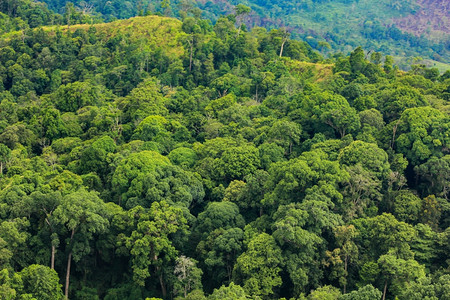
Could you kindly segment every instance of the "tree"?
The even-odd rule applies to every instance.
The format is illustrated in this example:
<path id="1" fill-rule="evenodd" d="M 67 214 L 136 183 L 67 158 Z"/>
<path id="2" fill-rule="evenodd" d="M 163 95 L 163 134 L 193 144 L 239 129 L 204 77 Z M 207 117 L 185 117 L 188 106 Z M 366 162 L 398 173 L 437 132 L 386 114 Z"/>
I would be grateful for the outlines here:
<path id="1" fill-rule="evenodd" d="M 393 255 L 389 253 L 385 255 L 383 255 L 379 258 L 378 262 L 381 267 L 381 273 L 383 274 L 385 282 L 383 292 L 382 300 L 386 298 L 388 283 L 391 283 L 391 287 L 394 295 L 399 295 L 406 288 L 406 284 L 415 280 L 419 278 L 425 277 L 424 267 L 417 262 L 413 259 L 404 260 Z"/>
<path id="2" fill-rule="evenodd" d="M 48 300 L 59 300 L 63 299 L 62 286 L 59 282 L 58 274 L 53 270 L 45 266 L 33 264 L 25 268 L 19 272 L 24 288 L 23 293 L 33 295 L 31 296 L 37 299 Z"/>
<path id="3" fill-rule="evenodd" d="M 448 117 L 445 117 L 443 113 L 436 109 L 428 107 L 406 109 L 401 116 L 396 131 L 393 132 L 393 144 L 397 147 L 397 151 L 404 154 L 415 167 L 424 162 L 432 156 L 441 157 L 442 149 L 449 146 L 450 141 L 447 136 L 450 129 Z"/>
<path id="4" fill-rule="evenodd" d="M 132 258 L 131 261 L 133 272 L 133 279 L 139 286 L 144 286 L 147 278 L 151 276 L 150 267 L 153 266 L 155 275 L 158 279 L 164 299 L 167 294 L 166 284 L 163 270 L 167 267 L 166 264 L 176 259 L 178 252 L 172 243 L 171 239 L 172 235 L 178 232 L 184 232 L 187 228 L 186 224 L 187 222 L 183 215 L 182 210 L 173 206 L 169 206 L 167 202 L 162 201 L 160 202 L 154 202 L 148 210 L 138 206 L 128 211 L 128 222 L 130 222 L 133 230 L 129 236 L 121 235 L 122 242 L 130 252 Z"/>
<path id="5" fill-rule="evenodd" d="M 349 60 L 351 68 L 352 73 L 356 76 L 357 75 L 363 71 L 367 63 L 365 60 L 365 56 L 364 51 L 361 47 L 357 47 L 350 55 Z"/>
<path id="6" fill-rule="evenodd" d="M 268 296 L 273 295 L 274 289 L 282 284 L 282 280 L 280 275 L 281 267 L 284 263 L 281 249 L 277 246 L 273 237 L 265 233 L 257 235 L 249 242 L 247 251 L 237 258 L 237 261 L 234 270 L 234 281 L 243 283 L 244 290 L 249 294 L 255 296 Z"/>
<path id="7" fill-rule="evenodd" d="M 446 274 L 434 279 L 428 276 L 426 277 L 422 277 L 415 281 L 411 282 L 409 286 L 407 286 L 405 290 L 403 290 L 399 298 L 401 300 L 413 300 L 430 299 L 434 300 L 441 299 L 447 299 L 449 294 L 450 275 Z"/>
<path id="8" fill-rule="evenodd" d="M 327 103 L 322 106 L 321 111 L 320 120 L 330 126 L 339 133 L 342 139 L 347 133 L 356 132 L 360 127 L 360 120 L 358 115 L 355 109 L 349 105 L 346 99 L 341 96 L 337 95 L 332 98 L 334 100 Z"/>
<path id="9" fill-rule="evenodd" d="M 321 299 L 326 300 L 335 300 L 340 299 L 339 296 L 341 295 L 340 291 L 336 288 L 332 286 L 329 285 L 325 285 L 325 286 L 318 288 L 310 293 L 307 298 L 309 300 L 319 300 Z"/>
<path id="10" fill-rule="evenodd" d="M 243 251 L 244 231 L 240 228 L 232 228 L 228 229 L 218 228 L 213 231 L 204 239 L 198 244 L 196 250 L 199 254 L 206 269 L 205 275 L 209 278 L 208 285 L 220 283 L 227 281 L 231 283 L 233 268 L 237 258 Z"/>
<path id="11" fill-rule="evenodd" d="M 6 145 L 2 144 L 0 144 L 0 176 L 1 174 L 2 176 L 4 167 L 8 161 L 11 155 L 11 151 Z"/>
<path id="12" fill-rule="evenodd" d="M 300 140 L 302 133 L 302 129 L 301 125 L 294 122 L 289 121 L 285 120 L 279 120 L 274 123 L 267 133 L 268 137 L 268 142 L 272 142 L 277 144 L 285 149 L 285 154 L 289 155 L 292 153 L 294 145 L 300 145 Z"/>
<path id="13" fill-rule="evenodd" d="M 207 206 L 205 210 L 199 214 L 196 223 L 198 224 L 195 229 L 195 230 L 206 237 L 208 234 L 217 229 L 243 228 L 245 224 L 243 217 L 239 214 L 239 210 L 238 206 L 234 203 L 226 201 L 221 202 L 210 202 Z"/>
<path id="14" fill-rule="evenodd" d="M 90 241 L 94 240 L 94 235 L 103 233 L 107 231 L 109 224 L 106 214 L 105 205 L 95 192 L 89 192 L 82 189 L 66 196 L 58 207 L 54 210 L 55 223 L 62 226 L 62 232 L 59 234 L 61 237 L 66 236 L 67 267 L 66 271 L 65 288 L 65 298 L 68 299 L 71 267 L 72 258 L 77 263 L 86 255 L 92 252 Z"/>
<path id="15" fill-rule="evenodd" d="M 80 170 L 84 173 L 95 172 L 103 178 L 105 178 L 108 174 L 108 167 L 107 157 L 108 153 L 112 153 L 116 150 L 116 145 L 114 141 L 111 137 L 107 136 L 103 136 L 95 141 L 92 145 L 87 148 L 82 152 L 80 160 Z"/>
<path id="16" fill-rule="evenodd" d="M 414 168 L 415 173 L 418 175 L 419 179 L 422 179 L 421 187 L 424 195 L 429 195 L 434 194 L 441 197 L 448 199 L 450 190 L 449 181 L 450 183 L 450 155 L 445 155 L 443 158 L 432 157 L 423 164 L 419 165 Z"/>
<path id="17" fill-rule="evenodd" d="M 334 236 L 335 234 L 337 245 L 340 247 L 333 250 L 337 255 L 340 259 L 341 262 L 344 266 L 344 268 L 341 279 L 338 275 L 339 282 L 343 287 L 343 294 L 346 294 L 347 281 L 348 271 L 348 265 L 351 260 L 356 260 L 358 255 L 358 248 L 354 242 L 354 238 L 358 235 L 356 228 L 352 225 L 347 226 L 343 225 L 334 228 Z M 334 256 L 332 252 L 327 251 L 327 255 L 331 258 Z M 330 262 L 333 263 L 333 261 Z"/>
<path id="18" fill-rule="evenodd" d="M 338 162 L 329 160 L 328 155 L 319 149 L 318 151 L 305 152 L 299 157 L 286 161 L 274 163 L 269 170 L 269 177 L 264 188 L 269 192 L 264 195 L 264 199 L 261 201 L 264 206 L 273 207 L 294 202 L 301 202 L 308 190 L 313 188 L 320 189 L 322 188 L 327 189 L 327 196 L 338 202 L 342 201 L 342 196 L 337 190 L 337 184 L 343 182 L 348 179 L 348 173 L 341 169 Z"/>
<path id="19" fill-rule="evenodd" d="M 238 29 L 236 37 L 239 37 L 242 26 L 243 21 L 244 17 L 250 13 L 251 12 L 251 8 L 242 4 L 237 4 L 239 5 L 235 6 L 235 14 L 238 27 Z"/>
<path id="20" fill-rule="evenodd" d="M 246 300 L 248 299 L 248 295 L 242 287 L 232 282 L 227 286 L 222 286 L 218 289 L 215 289 L 213 293 L 206 299 L 210 300 Z"/>
<path id="21" fill-rule="evenodd" d="M 362 287 L 357 290 L 351 292 L 347 294 L 344 294 L 339 297 L 339 300 L 365 300 L 380 299 L 382 296 L 382 292 L 377 289 L 376 288 L 369 284 Z"/>
<path id="22" fill-rule="evenodd" d="M 176 259 L 176 263 L 174 273 L 178 280 L 175 285 L 174 289 L 174 293 L 179 295 L 183 294 L 186 299 L 188 292 L 193 290 L 202 288 L 201 279 L 202 274 L 202 270 L 196 267 L 196 261 L 182 255 Z"/>

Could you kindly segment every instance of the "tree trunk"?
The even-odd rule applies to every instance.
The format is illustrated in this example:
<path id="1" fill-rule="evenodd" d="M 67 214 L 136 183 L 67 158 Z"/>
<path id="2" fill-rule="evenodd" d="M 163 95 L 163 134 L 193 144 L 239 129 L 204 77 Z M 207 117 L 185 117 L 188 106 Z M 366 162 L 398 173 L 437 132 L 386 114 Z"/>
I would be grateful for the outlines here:
<path id="1" fill-rule="evenodd" d="M 382 300 L 386 300 L 385 299 L 387 288 L 387 280 L 386 278 L 383 292 Z"/>
<path id="2" fill-rule="evenodd" d="M 52 244 L 51 251 L 51 269 L 54 269 L 54 265 L 55 257 L 56 247 L 53 245 Z"/>
<path id="3" fill-rule="evenodd" d="M 161 274 L 160 273 L 159 277 L 162 293 L 164 299 L 166 298 L 167 294 L 166 287 L 163 279 L 163 275 Z"/>
<path id="4" fill-rule="evenodd" d="M 283 39 L 283 43 L 282 41 L 280 52 L 279 55 L 280 59 L 282 56 L 285 43 L 287 40 L 288 39 Z"/>
<path id="5" fill-rule="evenodd" d="M 242 24 L 240 24 L 238 28 L 238 32 L 237 33 L 236 38 L 238 38 L 240 34 Z"/>
<path id="6" fill-rule="evenodd" d="M 53 245 L 53 241 L 51 241 L 51 269 L 54 269 L 54 265 L 56 249 L 55 245 Z M 53 229 L 49 221 L 48 216 L 45 220 L 48 225 L 49 225 L 50 231 L 52 233 L 53 233 Z M 48 215 L 48 214 L 44 208 L 44 212 Z"/>
<path id="7" fill-rule="evenodd" d="M 0 162 L 0 175 L 3 174 L 3 162 Z"/>
<path id="8" fill-rule="evenodd" d="M 68 300 L 69 285 L 70 277 L 71 260 L 72 256 L 72 252 L 70 252 L 68 257 L 67 266 L 66 278 L 65 287 L 65 299 Z"/>
<path id="9" fill-rule="evenodd" d="M 68 256 L 67 267 L 66 275 L 65 290 L 65 299 L 68 300 L 69 285 L 70 279 L 71 260 L 72 258 L 72 252 L 71 250 Z M 75 228 L 73 228 L 71 234 L 70 243 L 69 247 L 73 246 L 71 245 L 72 243 L 75 231 Z"/>
<path id="10" fill-rule="evenodd" d="M 345 273 L 345 282 L 343 286 L 343 294 L 346 294 L 346 283 L 347 271 L 348 259 L 348 255 L 345 255 L 344 269 Z"/>
<path id="11" fill-rule="evenodd" d="M 193 52 L 193 47 L 194 39 L 192 35 L 192 41 L 189 42 L 190 46 L 190 59 L 189 68 L 189 72 L 191 72 L 192 68 Z"/>

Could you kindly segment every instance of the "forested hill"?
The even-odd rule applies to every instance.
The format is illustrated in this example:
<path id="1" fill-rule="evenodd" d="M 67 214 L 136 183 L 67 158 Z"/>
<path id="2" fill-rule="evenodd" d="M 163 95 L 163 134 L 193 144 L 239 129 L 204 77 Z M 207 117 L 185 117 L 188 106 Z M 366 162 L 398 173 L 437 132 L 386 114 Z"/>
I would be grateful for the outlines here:
<path id="1" fill-rule="evenodd" d="M 196 13 L 215 22 L 224 13 L 234 13 L 234 6 L 242 2 L 253 10 L 243 20 L 248 27 L 261 26 L 269 29 L 286 27 L 294 38 L 306 40 L 311 46 L 325 54 L 338 52 L 349 53 L 357 46 L 361 46 L 368 51 L 374 51 L 393 56 L 403 69 L 407 69 L 415 57 L 421 57 L 428 66 L 436 66 L 443 70 L 450 64 L 450 2 L 446 0 L 402 0 L 398 1 L 386 0 L 281 0 L 264 1 L 258 0 L 239 1 L 235 0 L 226 1 L 218 0 L 199 1 L 187 0 L 165 0 L 161 1 L 143 0 L 98 0 L 90 1 L 72 0 L 76 7 L 81 11 L 103 16 L 107 21 L 116 18 L 128 18 L 141 14 L 158 12 L 167 16 L 182 17 L 186 12 L 199 9 Z M 44 0 L 52 10 L 63 14 L 68 1 L 58 0 Z"/>
<path id="2" fill-rule="evenodd" d="M 290 39 L 285 29 L 246 28 L 240 15 L 223 16 L 213 25 L 192 12 L 181 20 L 149 15 L 104 24 L 70 6 L 62 16 L 53 13 L 37 2 L 1 1 L 0 72 L 0 299 L 75 299 L 135 300 L 140 299 L 268 299 L 327 300 L 382 299 L 392 300 L 449 299 L 450 273 L 449 265 L 450 117 L 450 73 L 416 64 L 408 73 L 397 70 L 392 57 L 355 48 L 348 57 L 342 55 L 326 61 L 305 42 Z"/>

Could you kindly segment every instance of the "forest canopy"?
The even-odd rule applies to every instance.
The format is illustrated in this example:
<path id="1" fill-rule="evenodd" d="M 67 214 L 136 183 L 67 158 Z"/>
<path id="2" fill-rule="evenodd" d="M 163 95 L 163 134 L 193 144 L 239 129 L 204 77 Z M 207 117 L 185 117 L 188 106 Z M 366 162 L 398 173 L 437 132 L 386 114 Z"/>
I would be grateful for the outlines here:
<path id="1" fill-rule="evenodd" d="M 239 19 L 249 11 L 243 6 L 213 23 L 189 12 L 181 20 L 152 15 L 99 24 L 76 10 L 59 16 L 39 3 L 24 1 L 2 1 L 0 49 L 0 299 L 163 299 L 449 299 L 450 119 L 450 73 L 416 64 L 408 72 L 400 71 L 390 56 L 371 53 L 358 46 L 349 56 L 339 55 L 327 60 L 306 42 L 290 39 L 284 29 L 247 28 Z"/>

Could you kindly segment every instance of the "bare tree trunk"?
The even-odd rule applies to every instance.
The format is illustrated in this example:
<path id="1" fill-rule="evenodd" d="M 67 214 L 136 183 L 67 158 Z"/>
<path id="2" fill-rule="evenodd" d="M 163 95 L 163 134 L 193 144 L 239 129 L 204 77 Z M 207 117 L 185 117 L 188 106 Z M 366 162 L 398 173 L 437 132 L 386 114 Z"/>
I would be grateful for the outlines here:
<path id="1" fill-rule="evenodd" d="M 191 72 L 192 68 L 193 52 L 193 47 L 194 39 L 192 35 L 192 41 L 189 42 L 190 48 L 190 59 L 189 68 L 189 72 Z"/>
<path id="2" fill-rule="evenodd" d="M 54 265 L 55 257 L 56 247 L 53 245 L 52 244 L 51 251 L 51 269 L 55 270 L 54 269 Z"/>
<path id="3" fill-rule="evenodd" d="M 387 288 L 387 280 L 386 278 L 383 292 L 382 300 L 386 300 L 385 299 Z"/>
<path id="4" fill-rule="evenodd" d="M 348 261 L 348 257 L 349 256 L 345 255 L 345 261 L 344 265 L 345 277 L 346 277 L 347 277 L 347 269 Z M 343 294 L 346 294 L 346 278 L 345 279 L 345 282 L 343 288 Z"/>
<path id="5" fill-rule="evenodd" d="M 3 162 L 0 162 L 0 175 L 3 174 Z"/>
<path id="6" fill-rule="evenodd" d="M 54 265 L 56 249 L 55 245 L 53 245 L 53 241 L 52 240 L 51 251 L 51 269 L 54 269 Z M 50 228 L 50 232 L 53 233 L 53 229 L 47 217 L 45 220 L 47 224 L 48 224 Z M 46 210 L 44 208 L 44 212 L 47 214 Z"/>
<path id="7" fill-rule="evenodd" d="M 162 293 L 164 299 L 166 298 L 167 294 L 167 292 L 165 284 L 163 279 L 163 275 L 161 274 L 160 273 L 159 277 Z"/>
<path id="8" fill-rule="evenodd" d="M 68 257 L 67 266 L 66 276 L 65 289 L 65 299 L 68 300 L 69 285 L 70 277 L 71 260 L 72 256 L 72 252 L 70 252 Z"/>
<path id="9" fill-rule="evenodd" d="M 287 40 L 288 39 L 283 39 L 283 43 L 282 41 L 280 52 L 279 55 L 280 59 L 282 56 L 285 43 Z"/>
<path id="10" fill-rule="evenodd" d="M 65 290 L 65 299 L 68 300 L 69 285 L 70 279 L 71 260 L 72 258 L 72 252 L 71 250 L 68 256 L 67 267 L 66 275 Z M 72 229 L 70 242 L 70 246 L 71 246 L 73 239 L 75 231 L 75 229 Z"/>

